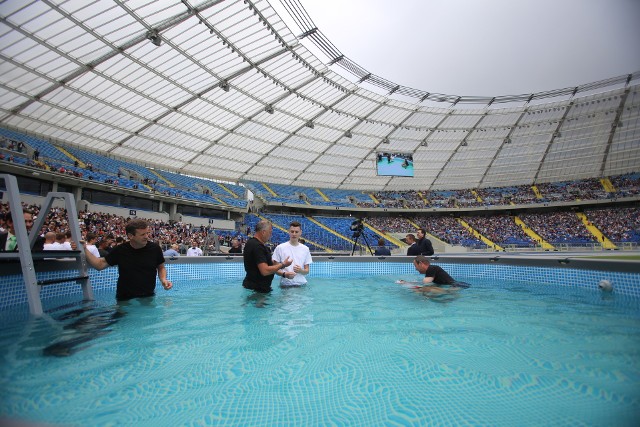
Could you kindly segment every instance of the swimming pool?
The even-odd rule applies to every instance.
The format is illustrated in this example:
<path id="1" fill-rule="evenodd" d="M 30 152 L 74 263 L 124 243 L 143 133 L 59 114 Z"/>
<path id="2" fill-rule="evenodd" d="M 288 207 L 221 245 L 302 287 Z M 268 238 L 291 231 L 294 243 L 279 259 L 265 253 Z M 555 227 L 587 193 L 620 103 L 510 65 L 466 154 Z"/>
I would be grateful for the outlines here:
<path id="1" fill-rule="evenodd" d="M 97 291 L 98 303 L 84 311 L 76 299 L 58 299 L 53 306 L 71 301 L 69 306 L 49 313 L 55 322 L 39 319 L 3 322 L 1 342 L 2 414 L 8 417 L 68 425 L 432 425 L 631 425 L 640 408 L 640 306 L 636 298 L 618 298 L 583 289 L 554 287 L 517 281 L 459 277 L 475 285 L 452 300 L 431 300 L 393 283 L 398 275 L 358 275 L 330 279 L 313 276 L 309 286 L 299 289 L 276 290 L 263 301 L 240 287 L 237 279 L 206 283 L 199 280 L 181 281 L 174 291 L 115 309 L 112 291 Z M 54 357 L 68 342 L 78 346 L 69 348 L 70 357 Z M 6 310 L 2 319 L 12 318 Z M 403 277 L 417 277 L 409 271 Z"/>

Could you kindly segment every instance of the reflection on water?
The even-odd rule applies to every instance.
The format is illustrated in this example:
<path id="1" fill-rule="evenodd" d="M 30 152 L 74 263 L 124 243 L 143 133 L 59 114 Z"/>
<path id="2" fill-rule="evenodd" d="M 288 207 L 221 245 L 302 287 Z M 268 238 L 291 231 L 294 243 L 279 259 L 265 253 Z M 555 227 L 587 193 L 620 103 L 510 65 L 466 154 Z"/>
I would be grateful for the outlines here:
<path id="1" fill-rule="evenodd" d="M 63 325 L 61 334 L 55 338 L 54 342 L 47 346 L 43 350 L 43 355 L 47 356 L 64 357 L 72 355 L 83 349 L 87 348 L 89 343 L 98 337 L 106 335 L 112 331 L 111 326 L 118 322 L 126 314 L 119 304 L 113 307 L 97 307 L 93 304 L 88 304 L 82 307 L 65 312 L 57 316 L 52 316 L 53 322 L 61 322 Z"/>
<path id="2" fill-rule="evenodd" d="M 290 425 L 455 425 L 466 424 L 499 426 L 578 425 L 635 425 L 639 399 L 640 309 L 638 301 L 628 306 L 615 293 L 603 299 L 601 293 L 478 279 L 451 304 L 441 304 L 393 283 L 395 276 L 336 279 L 315 278 L 303 288 L 279 289 L 265 296 L 242 289 L 239 281 L 208 284 L 197 281 L 151 299 L 115 305 L 110 292 L 93 305 L 76 304 L 50 311 L 46 317 L 0 323 L 0 414 L 60 425 L 279 425 L 288 420 Z M 49 355 L 70 357 L 42 357 L 44 347 Z M 499 409 L 481 403 L 497 402 Z M 180 404 L 167 405 L 167 398 Z"/>
<path id="3" fill-rule="evenodd" d="M 305 328 L 309 328 L 313 326 L 314 317 L 312 312 L 305 309 L 313 304 L 313 300 L 308 291 L 307 284 L 306 286 L 283 288 L 278 298 L 278 304 L 273 316 L 270 320 L 271 323 L 278 326 L 286 335 L 290 340 L 299 335 Z"/>

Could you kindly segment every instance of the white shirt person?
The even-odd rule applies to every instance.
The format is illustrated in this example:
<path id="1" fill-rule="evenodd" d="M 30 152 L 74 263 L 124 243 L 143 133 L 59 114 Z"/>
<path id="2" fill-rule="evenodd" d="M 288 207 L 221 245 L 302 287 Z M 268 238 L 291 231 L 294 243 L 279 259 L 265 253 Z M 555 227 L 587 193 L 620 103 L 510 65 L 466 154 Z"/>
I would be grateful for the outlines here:
<path id="1" fill-rule="evenodd" d="M 203 256 L 203 251 L 198 247 L 196 242 L 193 242 L 191 247 L 187 250 L 186 256 L 188 257 L 193 256 Z"/>
<path id="2" fill-rule="evenodd" d="M 312 258 L 310 254 L 309 248 L 300 242 L 301 233 L 301 224 L 295 221 L 290 224 L 289 231 L 290 240 L 277 246 L 273 254 L 273 261 L 280 263 L 289 258 L 294 261 L 289 266 L 279 270 L 276 274 L 282 276 L 280 282 L 280 287 L 299 286 L 307 284 L 306 276 L 309 272 L 309 266 L 312 262 Z"/>

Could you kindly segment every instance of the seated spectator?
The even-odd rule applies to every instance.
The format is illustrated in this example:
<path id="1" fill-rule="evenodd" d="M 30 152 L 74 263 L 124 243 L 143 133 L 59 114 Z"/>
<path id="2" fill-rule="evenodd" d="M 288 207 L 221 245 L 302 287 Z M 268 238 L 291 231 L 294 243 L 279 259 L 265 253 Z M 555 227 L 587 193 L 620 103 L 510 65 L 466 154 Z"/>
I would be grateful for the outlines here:
<path id="1" fill-rule="evenodd" d="M 72 248 L 71 243 L 66 240 L 66 235 L 67 234 L 59 232 L 61 233 L 56 233 L 55 244 L 55 249 L 53 250 L 72 250 Z"/>
<path id="2" fill-rule="evenodd" d="M 113 240 L 108 236 L 106 236 L 101 239 L 98 245 L 98 250 L 101 258 L 102 257 L 106 257 L 108 254 L 110 252 Z"/>
<path id="3" fill-rule="evenodd" d="M 180 256 L 180 252 L 179 254 L 178 249 L 179 248 L 178 244 L 175 243 L 171 245 L 170 248 L 165 251 L 164 251 L 163 255 L 166 257 L 175 257 Z"/>
<path id="4" fill-rule="evenodd" d="M 378 246 L 375 250 L 374 255 L 379 256 L 390 256 L 391 254 L 390 250 L 389 248 L 385 246 L 385 240 L 381 238 L 381 239 L 378 240 Z"/>
<path id="5" fill-rule="evenodd" d="M 231 247 L 228 253 L 231 254 L 242 254 L 242 247 L 240 242 L 237 238 L 233 238 L 231 242 Z"/>
<path id="6" fill-rule="evenodd" d="M 96 245 L 98 239 L 97 234 L 89 232 L 91 233 L 87 233 L 85 238 L 86 244 L 86 250 L 87 250 L 92 253 L 95 257 L 100 258 L 100 254 L 98 249 Z"/>
<path id="7" fill-rule="evenodd" d="M 186 256 L 203 256 L 203 252 L 202 251 L 198 246 L 198 242 L 194 241 L 193 241 L 191 246 L 187 251 Z"/>
<path id="8" fill-rule="evenodd" d="M 45 238 L 43 246 L 43 250 L 48 251 L 53 250 L 57 250 L 58 245 L 56 243 L 56 233 L 52 231 L 48 231 L 50 232 L 45 233 Z"/>

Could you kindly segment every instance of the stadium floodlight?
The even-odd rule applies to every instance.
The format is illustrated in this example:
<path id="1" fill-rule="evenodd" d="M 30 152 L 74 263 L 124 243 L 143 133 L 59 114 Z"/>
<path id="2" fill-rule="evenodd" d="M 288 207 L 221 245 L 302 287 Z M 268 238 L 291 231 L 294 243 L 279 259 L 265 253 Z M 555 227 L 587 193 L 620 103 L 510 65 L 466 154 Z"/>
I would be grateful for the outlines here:
<path id="1" fill-rule="evenodd" d="M 147 33 L 147 39 L 151 41 L 155 46 L 161 46 L 162 42 L 162 38 L 158 32 L 157 30 L 152 30 Z"/>

